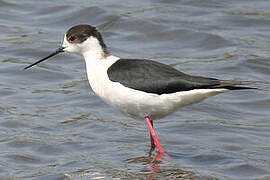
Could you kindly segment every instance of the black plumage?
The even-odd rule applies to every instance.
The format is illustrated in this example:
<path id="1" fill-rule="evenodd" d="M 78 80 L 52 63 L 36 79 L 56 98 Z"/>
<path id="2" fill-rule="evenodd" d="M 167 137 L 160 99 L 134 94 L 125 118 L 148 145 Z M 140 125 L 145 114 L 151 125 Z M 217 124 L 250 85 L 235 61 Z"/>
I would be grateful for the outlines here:
<path id="1" fill-rule="evenodd" d="M 149 93 L 159 94 L 166 94 L 173 93 L 181 91 L 186 91 L 196 89 L 207 89 L 224 88 L 232 90 L 243 89 L 251 89 L 248 87 L 240 87 L 234 85 L 245 84 L 245 83 L 238 81 L 220 80 L 212 78 L 208 78 L 188 75 L 177 70 L 168 65 L 164 64 L 154 61 L 150 60 L 130 59 L 120 59 L 111 66 L 107 71 L 110 80 L 114 82 L 118 82 L 127 87 Z"/>

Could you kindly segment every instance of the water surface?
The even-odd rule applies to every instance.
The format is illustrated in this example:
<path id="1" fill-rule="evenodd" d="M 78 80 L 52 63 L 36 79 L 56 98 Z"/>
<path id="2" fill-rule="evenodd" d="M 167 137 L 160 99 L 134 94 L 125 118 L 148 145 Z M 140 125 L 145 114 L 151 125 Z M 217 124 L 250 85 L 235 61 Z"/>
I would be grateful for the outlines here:
<path id="1" fill-rule="evenodd" d="M 245 0 L 226 0 L 221 2 L 189 0 L 149 1 L 92 1 L 72 0 L 68 1 L 0 0 L 0 158 L 0 179 L 177 179 L 181 178 L 188 179 L 270 179 L 270 111 L 270 100 L 269 85 L 265 84 L 258 85 L 262 90 L 250 90 L 230 92 L 210 98 L 198 104 L 183 108 L 174 114 L 155 123 L 156 130 L 163 145 L 170 157 L 160 161 L 152 161 L 156 154 L 148 158 L 148 151 L 150 147 L 149 136 L 146 124 L 142 121 L 127 118 L 103 102 L 94 95 L 87 82 L 84 62 L 80 56 L 65 54 L 60 55 L 27 71 L 21 71 L 26 66 L 54 51 L 61 43 L 65 31 L 72 26 L 82 23 L 91 24 L 99 28 L 111 52 L 115 55 L 126 58 L 147 58 L 168 64 L 189 74 L 228 79 L 269 82 L 270 72 L 269 52 L 270 48 L 270 3 L 266 0 L 249 1 Z"/>

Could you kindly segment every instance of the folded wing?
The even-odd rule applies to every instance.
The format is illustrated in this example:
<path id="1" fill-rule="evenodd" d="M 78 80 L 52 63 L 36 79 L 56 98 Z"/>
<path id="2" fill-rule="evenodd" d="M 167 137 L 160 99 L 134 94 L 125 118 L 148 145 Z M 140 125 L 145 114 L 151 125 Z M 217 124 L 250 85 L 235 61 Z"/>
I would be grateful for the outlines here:
<path id="1" fill-rule="evenodd" d="M 240 81 L 220 80 L 212 78 L 208 78 L 188 75 L 181 72 L 171 67 L 171 66 L 154 61 L 150 60 L 128 59 L 120 59 L 109 68 L 107 72 L 110 80 L 114 82 L 118 82 L 127 87 L 149 93 L 159 94 L 166 94 L 173 93 L 181 91 L 186 91 L 196 89 L 209 89 L 224 88 L 232 90 L 243 89 L 251 89 L 248 87 L 240 87 L 234 85 L 241 85 L 246 83 Z"/>

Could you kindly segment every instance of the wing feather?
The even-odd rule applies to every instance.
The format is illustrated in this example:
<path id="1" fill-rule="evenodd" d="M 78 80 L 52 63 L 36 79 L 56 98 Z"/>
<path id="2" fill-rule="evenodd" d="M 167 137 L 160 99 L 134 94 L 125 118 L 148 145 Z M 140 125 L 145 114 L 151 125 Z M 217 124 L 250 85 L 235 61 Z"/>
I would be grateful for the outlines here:
<path id="1" fill-rule="evenodd" d="M 109 68 L 107 72 L 110 80 L 114 82 L 118 82 L 127 87 L 149 93 L 162 94 L 166 94 L 173 93 L 181 91 L 186 91 L 196 89 L 222 88 L 233 89 L 245 89 L 248 87 L 237 87 L 233 85 L 241 84 L 241 81 L 221 81 L 217 79 L 211 78 L 207 78 L 198 76 L 194 76 L 188 75 L 177 70 L 168 65 L 157 62 L 156 61 L 140 59 L 120 59 Z"/>

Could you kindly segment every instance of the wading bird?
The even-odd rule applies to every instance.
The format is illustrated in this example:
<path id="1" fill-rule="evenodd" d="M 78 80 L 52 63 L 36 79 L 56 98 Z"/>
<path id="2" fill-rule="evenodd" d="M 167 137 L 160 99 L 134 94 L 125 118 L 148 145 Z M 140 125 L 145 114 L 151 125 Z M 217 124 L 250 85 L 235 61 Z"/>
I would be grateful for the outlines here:
<path id="1" fill-rule="evenodd" d="M 139 119 L 145 119 L 150 132 L 151 144 L 151 152 L 157 147 L 160 154 L 166 154 L 153 128 L 153 120 L 162 118 L 174 112 L 180 108 L 195 103 L 197 103 L 211 96 L 231 90 L 253 89 L 255 88 L 238 86 L 248 84 L 247 82 L 226 80 L 220 80 L 213 78 L 209 78 L 189 75 L 181 72 L 168 65 L 150 60 L 140 59 L 123 59 L 112 55 L 108 50 L 101 35 L 95 27 L 83 24 L 70 28 L 65 34 L 62 46 L 53 53 L 46 57 L 24 68 L 27 69 L 59 53 L 66 52 L 78 54 L 83 56 L 86 64 L 88 80 L 92 89 L 102 100 L 116 108 L 120 111 L 128 116 Z"/>

